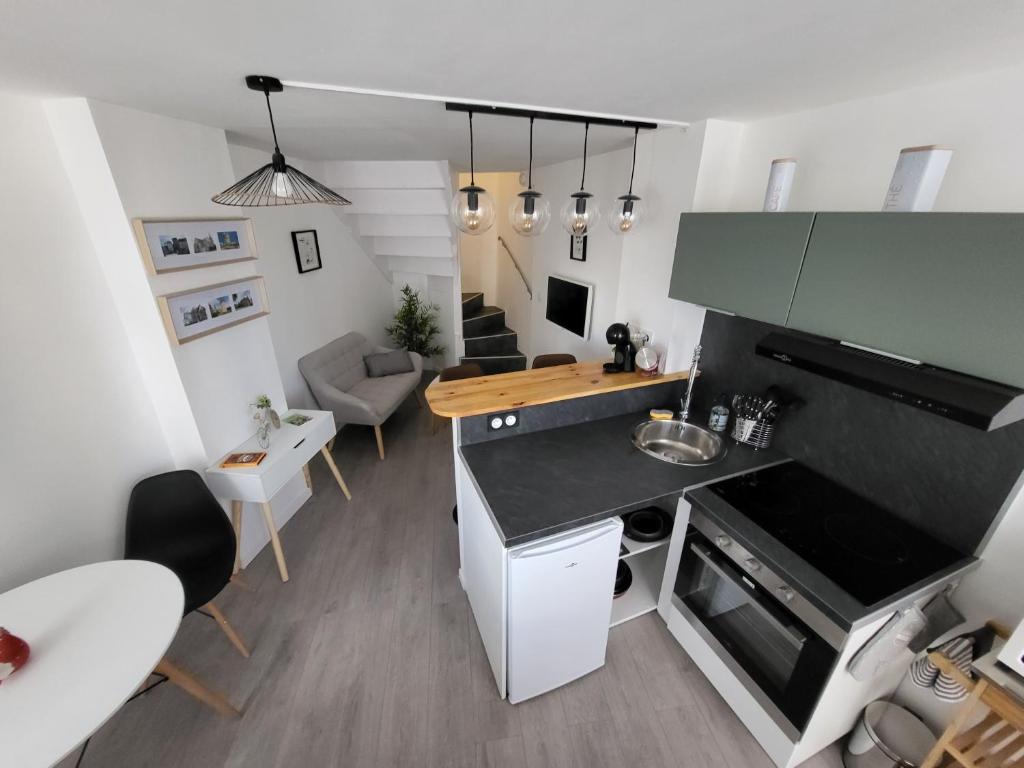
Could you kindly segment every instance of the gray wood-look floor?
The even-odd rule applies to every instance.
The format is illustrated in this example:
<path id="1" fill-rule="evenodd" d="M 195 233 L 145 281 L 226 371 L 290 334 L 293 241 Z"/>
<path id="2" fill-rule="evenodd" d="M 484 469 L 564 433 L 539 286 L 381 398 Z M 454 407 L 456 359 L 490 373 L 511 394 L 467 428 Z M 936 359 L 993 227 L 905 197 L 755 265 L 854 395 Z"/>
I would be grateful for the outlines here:
<path id="1" fill-rule="evenodd" d="M 241 720 L 227 720 L 168 684 L 126 705 L 93 739 L 83 763 L 86 768 L 187 766 L 197 768 L 256 766 L 416 766 L 637 767 L 771 766 L 769 759 L 652 612 L 611 630 L 605 667 L 548 695 L 514 706 L 499 698 L 466 598 L 459 584 L 457 530 L 451 519 L 454 491 L 449 425 L 431 435 L 429 414 L 410 398 L 384 426 L 387 460 L 378 460 L 371 428 L 346 427 L 334 452 L 354 498 L 346 503 L 320 457 L 311 463 L 315 495 L 281 531 L 292 580 L 281 584 L 269 547 L 242 573 L 252 592 L 229 585 L 217 602 L 253 650 L 250 660 L 240 657 L 212 621 L 197 614 L 186 617 L 168 655 L 245 709 Z M 842 766 L 835 746 L 808 762 L 819 768 Z"/>

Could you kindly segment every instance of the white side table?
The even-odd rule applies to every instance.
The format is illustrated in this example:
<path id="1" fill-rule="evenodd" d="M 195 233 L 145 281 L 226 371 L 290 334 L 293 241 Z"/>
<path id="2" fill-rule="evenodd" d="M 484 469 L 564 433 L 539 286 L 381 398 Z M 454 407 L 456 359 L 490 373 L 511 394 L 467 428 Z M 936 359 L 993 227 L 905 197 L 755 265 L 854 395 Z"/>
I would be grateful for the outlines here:
<path id="1" fill-rule="evenodd" d="M 272 514 L 270 501 L 286 482 L 302 470 L 308 485 L 312 486 L 307 464 L 318 452 L 322 454 L 345 497 L 351 501 L 351 494 L 327 447 L 337 431 L 333 415 L 330 411 L 302 410 L 289 410 L 287 415 L 299 413 L 312 419 L 299 427 L 282 422 L 281 429 L 271 429 L 271 441 L 266 458 L 255 468 L 220 468 L 223 457 L 206 469 L 206 481 L 214 495 L 232 501 L 232 520 L 236 535 L 235 573 L 240 569 L 239 553 L 242 508 L 243 502 L 260 503 L 282 581 L 287 582 L 289 577 L 284 555 Z M 255 452 L 263 450 L 254 436 L 228 453 Z"/>
<path id="2" fill-rule="evenodd" d="M 0 595 L 0 624 L 30 644 L 31 654 L 28 663 L 0 685 L 0 763 L 21 768 L 49 766 L 64 758 L 103 725 L 131 697 L 160 662 L 177 631 L 184 609 L 184 595 L 180 581 L 170 570 L 158 564 L 141 561 L 113 561 L 87 565 L 48 576 Z"/>

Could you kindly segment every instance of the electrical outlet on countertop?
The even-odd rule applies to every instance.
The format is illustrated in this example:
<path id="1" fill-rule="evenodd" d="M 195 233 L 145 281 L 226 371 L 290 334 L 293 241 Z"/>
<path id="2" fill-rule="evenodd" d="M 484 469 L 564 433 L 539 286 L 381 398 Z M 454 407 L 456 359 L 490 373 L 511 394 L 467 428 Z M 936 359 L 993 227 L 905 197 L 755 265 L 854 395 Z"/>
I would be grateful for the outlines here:
<path id="1" fill-rule="evenodd" d="M 503 413 L 491 414 L 487 416 L 488 431 L 497 431 L 503 429 L 510 429 L 519 425 L 519 413 L 517 410 Z"/>

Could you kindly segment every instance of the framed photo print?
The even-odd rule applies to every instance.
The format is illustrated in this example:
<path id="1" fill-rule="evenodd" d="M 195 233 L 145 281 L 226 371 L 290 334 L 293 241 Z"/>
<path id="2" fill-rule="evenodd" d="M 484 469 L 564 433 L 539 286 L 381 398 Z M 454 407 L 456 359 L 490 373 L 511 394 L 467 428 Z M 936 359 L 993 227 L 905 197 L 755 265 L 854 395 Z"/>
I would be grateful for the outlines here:
<path id="1" fill-rule="evenodd" d="M 256 259 L 257 255 L 251 220 L 247 219 L 230 219 L 202 218 L 185 220 L 177 219 L 156 219 L 138 218 L 133 220 L 133 226 L 146 268 L 150 274 L 173 272 L 215 265 Z"/>
<path id="2" fill-rule="evenodd" d="M 300 231 L 292 231 L 291 235 L 299 274 L 317 270 L 322 268 L 317 234 L 316 230 L 302 230 Z"/>
<path id="3" fill-rule="evenodd" d="M 269 302 L 263 277 L 258 275 L 239 280 L 196 288 L 156 297 L 171 340 L 180 345 L 253 319 L 269 315 Z"/>
<path id="4" fill-rule="evenodd" d="M 585 262 L 587 258 L 587 247 L 588 235 L 581 236 L 575 235 L 570 235 L 570 260 Z"/>

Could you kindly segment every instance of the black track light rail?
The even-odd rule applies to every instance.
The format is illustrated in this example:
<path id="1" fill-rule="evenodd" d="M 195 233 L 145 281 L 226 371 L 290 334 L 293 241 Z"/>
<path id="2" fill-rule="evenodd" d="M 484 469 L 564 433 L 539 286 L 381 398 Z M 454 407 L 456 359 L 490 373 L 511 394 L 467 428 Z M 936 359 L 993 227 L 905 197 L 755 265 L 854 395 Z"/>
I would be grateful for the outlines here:
<path id="1" fill-rule="evenodd" d="M 446 111 L 467 112 L 482 115 L 488 115 L 579 123 L 645 130 L 652 130 L 658 127 L 657 123 L 593 116 L 541 111 L 519 108 L 504 107 L 456 102 L 445 102 Z"/>

